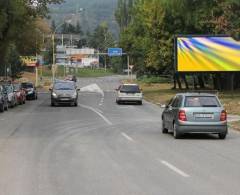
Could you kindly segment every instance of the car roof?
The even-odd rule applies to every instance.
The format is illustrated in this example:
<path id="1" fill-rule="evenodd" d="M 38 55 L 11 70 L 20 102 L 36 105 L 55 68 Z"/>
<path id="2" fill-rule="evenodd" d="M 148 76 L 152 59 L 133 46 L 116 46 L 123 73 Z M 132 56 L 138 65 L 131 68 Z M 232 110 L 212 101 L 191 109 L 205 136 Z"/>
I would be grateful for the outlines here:
<path id="1" fill-rule="evenodd" d="M 188 93 L 179 93 L 175 95 L 177 95 L 186 96 L 184 97 L 193 96 L 209 96 L 216 97 L 216 95 L 215 94 L 205 93 L 195 93 L 197 92 L 191 93 L 192 92 Z"/>
<path id="2" fill-rule="evenodd" d="M 130 86 L 138 86 L 138 84 L 123 84 L 121 85 Z"/>

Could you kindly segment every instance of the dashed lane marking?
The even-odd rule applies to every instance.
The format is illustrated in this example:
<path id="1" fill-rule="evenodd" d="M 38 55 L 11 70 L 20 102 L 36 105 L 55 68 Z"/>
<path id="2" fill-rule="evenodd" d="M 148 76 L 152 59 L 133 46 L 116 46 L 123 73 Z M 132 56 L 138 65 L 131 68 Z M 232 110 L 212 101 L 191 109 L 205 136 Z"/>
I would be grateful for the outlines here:
<path id="1" fill-rule="evenodd" d="M 189 175 L 176 167 L 168 162 L 163 160 L 158 160 L 159 162 L 167 167 L 176 173 L 182 176 L 183 177 L 187 178 L 191 176 Z"/>
<path id="2" fill-rule="evenodd" d="M 127 135 L 126 133 L 122 132 L 121 135 L 127 139 L 129 141 L 134 142 L 134 139 Z"/>

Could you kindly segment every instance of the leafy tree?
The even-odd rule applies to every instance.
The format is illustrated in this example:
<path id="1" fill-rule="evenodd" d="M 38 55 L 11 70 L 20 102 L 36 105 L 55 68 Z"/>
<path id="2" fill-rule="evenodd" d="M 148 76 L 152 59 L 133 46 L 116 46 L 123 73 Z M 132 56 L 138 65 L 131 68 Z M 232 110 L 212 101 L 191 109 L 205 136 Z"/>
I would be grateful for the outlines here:
<path id="1" fill-rule="evenodd" d="M 94 48 L 99 50 L 101 52 L 106 52 L 109 47 L 113 47 L 114 45 L 114 39 L 112 33 L 110 32 L 106 23 L 102 23 L 95 29 L 93 34 L 91 35 L 90 36 L 90 46 Z"/>
<path id="2" fill-rule="evenodd" d="M 127 5 L 128 0 L 119 0 L 118 7 L 115 16 L 121 30 L 119 44 L 128 53 L 139 71 L 163 73 L 174 73 L 174 35 L 181 34 L 226 34 L 231 35 L 238 39 L 240 38 L 240 0 L 154 0 L 134 0 L 130 6 Z M 201 74 L 198 78 L 201 87 L 205 87 Z M 229 77 L 225 75 L 225 76 L 221 77 L 229 81 Z M 184 81 L 185 75 L 178 75 L 177 78 L 183 77 Z M 219 84 L 223 87 L 225 85 Z"/>
<path id="3" fill-rule="evenodd" d="M 15 0 L 10 1 L 0 1 L 0 66 L 4 66 L 12 59 L 9 59 L 8 51 L 11 45 L 19 45 L 18 42 L 24 43 L 28 41 L 29 37 L 23 36 L 25 32 L 29 30 L 29 27 L 33 31 L 35 31 L 34 26 L 30 26 L 36 21 L 38 17 L 46 17 L 48 12 L 47 5 L 53 3 L 59 3 L 63 0 L 21 0 L 23 1 Z M 36 47 L 36 43 L 33 44 L 32 47 Z M 17 51 L 21 47 L 16 47 Z"/>

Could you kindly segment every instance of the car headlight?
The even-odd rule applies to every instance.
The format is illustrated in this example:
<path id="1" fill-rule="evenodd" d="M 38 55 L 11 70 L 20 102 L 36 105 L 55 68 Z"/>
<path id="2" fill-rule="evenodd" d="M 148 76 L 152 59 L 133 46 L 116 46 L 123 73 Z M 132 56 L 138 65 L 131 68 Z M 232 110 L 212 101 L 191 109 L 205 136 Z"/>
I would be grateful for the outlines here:
<path id="1" fill-rule="evenodd" d="M 72 94 L 72 98 L 76 98 L 77 96 L 77 92 L 74 92 L 73 96 Z"/>
<path id="2" fill-rule="evenodd" d="M 53 91 L 52 95 L 55 99 L 57 96 L 58 95 L 54 92 Z"/>

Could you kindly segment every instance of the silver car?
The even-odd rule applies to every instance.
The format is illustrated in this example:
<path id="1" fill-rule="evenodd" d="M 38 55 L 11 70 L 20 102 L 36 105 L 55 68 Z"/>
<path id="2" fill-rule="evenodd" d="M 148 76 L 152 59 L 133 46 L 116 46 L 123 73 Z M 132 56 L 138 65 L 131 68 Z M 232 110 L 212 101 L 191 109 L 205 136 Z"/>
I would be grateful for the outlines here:
<path id="1" fill-rule="evenodd" d="M 181 94 L 177 94 L 169 103 L 165 108 L 162 114 L 162 133 L 168 133 L 168 131 L 173 131 L 174 136 L 176 139 L 180 138 L 183 134 L 188 133 L 201 133 L 218 134 L 220 139 L 225 139 L 228 132 L 227 121 L 227 114 L 216 95 L 211 94 L 195 93 L 185 93 Z"/>
<path id="2" fill-rule="evenodd" d="M 119 103 L 128 102 L 135 102 L 141 105 L 142 105 L 143 95 L 143 94 L 139 86 L 140 85 L 134 84 L 121 84 L 118 89 L 115 90 L 117 91 L 116 98 L 116 103 L 121 104 Z"/>

